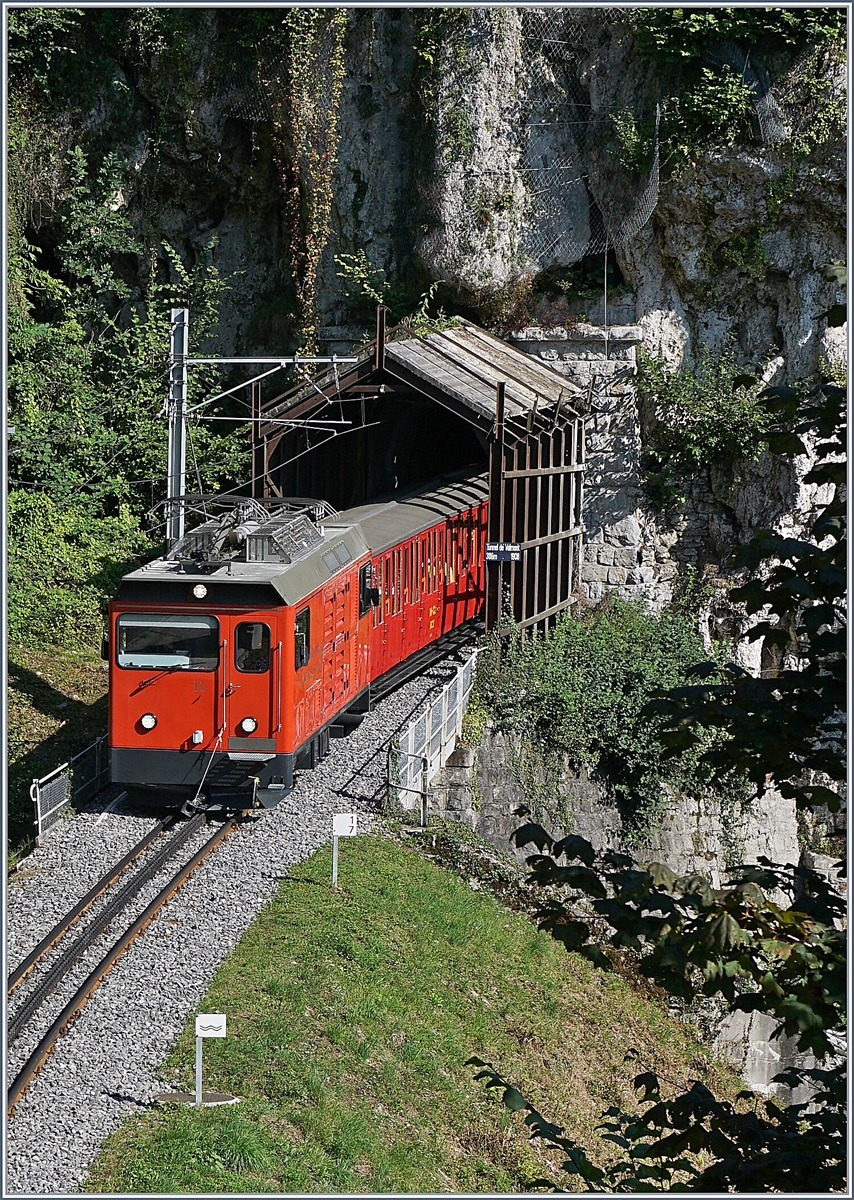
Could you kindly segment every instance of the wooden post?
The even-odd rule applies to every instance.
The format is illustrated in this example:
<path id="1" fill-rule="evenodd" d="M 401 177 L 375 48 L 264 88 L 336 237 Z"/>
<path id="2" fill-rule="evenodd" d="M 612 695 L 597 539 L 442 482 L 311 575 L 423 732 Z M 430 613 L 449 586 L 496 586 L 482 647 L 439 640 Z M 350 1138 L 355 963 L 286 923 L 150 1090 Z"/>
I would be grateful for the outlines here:
<path id="1" fill-rule="evenodd" d="M 505 381 L 496 383 L 496 424 L 490 451 L 488 531 L 488 541 L 499 541 L 501 537 L 503 494 L 505 396 Z M 501 563 L 489 563 L 487 567 L 487 589 L 485 622 L 487 633 L 497 627 L 500 621 Z"/>
<path id="2" fill-rule="evenodd" d="M 377 325 L 375 359 L 375 370 L 384 370 L 385 343 L 386 331 L 386 317 L 387 309 L 383 304 L 377 306 Z"/>

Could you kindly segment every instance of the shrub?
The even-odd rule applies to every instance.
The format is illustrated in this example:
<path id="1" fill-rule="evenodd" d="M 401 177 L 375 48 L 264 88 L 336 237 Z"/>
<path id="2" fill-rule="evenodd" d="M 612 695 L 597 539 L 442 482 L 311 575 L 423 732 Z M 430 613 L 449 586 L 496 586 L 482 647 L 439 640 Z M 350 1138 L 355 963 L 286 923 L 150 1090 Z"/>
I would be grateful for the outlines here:
<path id="1" fill-rule="evenodd" d="M 543 637 L 516 631 L 505 641 L 495 638 L 478 663 L 477 692 L 487 701 L 497 728 L 519 736 L 522 745 L 514 766 L 533 808 L 568 823 L 569 817 L 555 800 L 564 762 L 574 771 L 585 767 L 607 781 L 626 813 L 630 826 L 629 839 L 641 840 L 666 803 L 667 787 L 698 793 L 706 792 L 706 772 L 700 765 L 700 747 L 676 760 L 663 760 L 658 740 L 659 722 L 642 711 L 659 689 L 672 688 L 687 680 L 687 669 L 704 654 L 693 614 L 683 608 L 653 615 L 641 605 L 613 598 L 581 619 L 564 613 L 553 630 Z M 732 798 L 747 799 L 739 777 L 728 780 Z"/>
<path id="2" fill-rule="evenodd" d="M 713 464 L 757 458 L 763 444 L 763 438 L 770 425 L 770 414 L 761 394 L 761 384 L 743 371 L 729 348 L 717 356 L 705 345 L 694 368 L 686 363 L 677 371 L 670 370 L 664 361 L 641 351 L 639 355 L 638 389 L 645 406 L 646 456 L 644 464 L 648 476 L 676 474 L 693 475 Z"/>
<path id="3" fill-rule="evenodd" d="M 44 492 L 11 491 L 8 498 L 9 542 L 8 565 L 8 630 L 10 639 L 24 645 L 98 646 L 102 635 L 105 604 L 121 577 L 137 557 L 151 549 L 137 519 L 124 504 L 113 518 L 101 516 L 93 505 L 58 503 Z"/>

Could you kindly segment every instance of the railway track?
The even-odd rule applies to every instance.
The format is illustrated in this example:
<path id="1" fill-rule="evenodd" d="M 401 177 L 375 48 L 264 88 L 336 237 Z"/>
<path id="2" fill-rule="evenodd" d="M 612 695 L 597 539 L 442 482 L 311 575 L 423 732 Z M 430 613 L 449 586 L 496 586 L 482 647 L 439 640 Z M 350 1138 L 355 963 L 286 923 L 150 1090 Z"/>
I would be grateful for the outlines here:
<path id="1" fill-rule="evenodd" d="M 166 831 L 173 833 L 115 893 L 91 923 L 74 937 L 45 972 L 9 1020 L 7 1037 L 9 1046 L 14 1043 L 40 1013 L 51 994 L 58 988 L 85 953 L 118 919 L 144 887 L 154 879 L 168 863 L 206 822 L 205 814 L 201 813 L 184 823 L 171 816 L 162 821 L 142 839 L 120 862 L 116 863 L 46 936 L 10 975 L 7 981 L 7 995 L 11 995 L 52 949 L 61 943 L 69 931 L 122 874 L 135 861 Z M 60 1011 L 21 1066 L 7 1093 L 7 1115 L 12 1116 L 19 1101 L 55 1048 L 57 1041 L 80 1013 L 101 982 L 133 942 L 148 926 L 160 910 L 208 856 L 240 824 L 236 817 L 223 824 L 161 888 L 149 903 L 102 956 Z"/>
<path id="2" fill-rule="evenodd" d="M 165 817 L 104 874 L 23 959 L 7 978 L 7 998 L 11 998 L 57 948 L 62 951 L 50 960 L 25 997 L 7 1019 L 7 1046 L 13 1046 L 33 1025 L 52 995 L 62 986 L 84 956 L 119 919 L 146 885 L 155 878 L 205 824 L 207 815 L 202 812 L 183 822 L 177 813 Z M 102 956 L 55 1017 L 19 1069 L 7 1092 L 7 1114 L 12 1116 L 22 1096 L 54 1050 L 60 1037 L 77 1017 L 112 967 L 205 858 L 239 825 L 235 818 L 223 824 L 161 888 L 154 898 Z M 372 697 L 373 704 L 387 697 L 430 666 L 467 646 L 478 633 L 477 625 L 469 624 L 450 633 L 377 681 Z M 74 930 L 103 897 L 108 897 L 95 917 L 73 935 Z M 136 870 L 129 870 L 142 859 Z"/>
<path id="3" fill-rule="evenodd" d="M 154 841 L 176 821 L 177 817 L 169 816 L 162 820 L 139 841 L 126 855 L 101 877 L 88 893 L 63 917 L 9 975 L 7 981 L 7 997 L 11 997 L 15 990 L 29 975 L 46 954 L 58 943 L 68 930 L 90 910 L 98 899 L 106 890 L 133 862 L 137 860 Z"/>
<path id="4" fill-rule="evenodd" d="M 462 625 L 451 631 L 408 658 L 379 678 L 371 688 L 371 704 L 376 704 L 397 690 L 414 677 L 422 674 L 430 667 L 472 646 L 475 641 L 484 634 L 483 620 L 475 620 Z"/>
<path id="5" fill-rule="evenodd" d="M 141 912 L 162 880 L 151 882 L 132 907 L 140 926 L 124 935 L 119 926 L 91 949 L 41 1013 L 9 1049 L 10 1107 L 18 1106 L 7 1127 L 6 1173 L 8 1190 L 17 1194 L 67 1194 L 86 1190 L 87 1173 L 105 1138 L 174 1082 L 160 1067 L 191 1014 L 202 1002 L 208 982 L 291 869 L 329 843 L 332 814 L 346 810 L 365 814 L 364 830 L 370 829 L 386 784 L 387 743 L 446 680 L 430 670 L 382 699 L 374 692 L 375 709 L 312 770 L 299 772 L 294 791 L 260 818 L 246 837 L 244 824 L 199 871 L 188 863 L 187 881 L 170 904 L 166 920 L 150 922 L 146 934 L 138 936 L 150 915 Z M 38 910 L 51 912 L 51 922 L 73 901 L 59 902 L 69 864 L 78 862 L 90 892 L 105 863 L 116 862 L 111 874 L 119 879 L 121 864 L 133 859 L 139 847 L 129 848 L 138 835 L 115 813 L 106 821 L 59 822 L 48 845 L 36 851 L 31 869 L 13 891 L 8 920 L 20 954 L 39 941 L 44 971 L 64 947 L 57 941 L 48 958 L 45 944 L 62 935 L 37 919 Z M 67 1032 L 24 1077 L 23 1059 L 52 1024 L 66 1020 Z M 112 941 L 115 965 L 110 986 L 98 988 L 94 960 Z M 35 976 L 23 987 L 13 984 L 15 1010 L 37 983 Z M 180 856 L 181 862 L 200 847 L 205 831 L 199 831 Z M 30 975 L 35 969 L 24 960 L 9 977 Z M 159 825 L 147 838 L 151 854 L 162 830 Z M 67 927 L 84 925 L 69 912 Z M 122 953 L 136 935 L 134 954 Z M 455 649 L 443 641 L 445 654 Z"/>

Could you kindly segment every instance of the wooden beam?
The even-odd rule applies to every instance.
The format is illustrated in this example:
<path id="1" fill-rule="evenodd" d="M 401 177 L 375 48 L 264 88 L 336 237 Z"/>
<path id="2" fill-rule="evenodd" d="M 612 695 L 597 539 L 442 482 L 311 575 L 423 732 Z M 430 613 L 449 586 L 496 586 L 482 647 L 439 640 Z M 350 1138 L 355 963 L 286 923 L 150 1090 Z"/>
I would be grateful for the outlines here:
<path id="1" fill-rule="evenodd" d="M 385 363 L 386 323 L 386 317 L 387 309 L 383 304 L 379 304 L 377 308 L 377 326 L 374 366 L 376 370 L 383 370 Z"/>
<path id="2" fill-rule="evenodd" d="M 522 543 L 520 549 L 524 552 L 525 550 L 538 548 L 562 539 L 566 539 L 570 537 L 576 536 L 582 533 L 582 526 L 575 526 L 569 529 L 541 536 Z"/>
<path id="3" fill-rule="evenodd" d="M 268 420 L 296 418 L 304 415 L 329 399 L 337 399 L 339 394 L 346 395 L 352 385 L 360 383 L 372 375 L 375 370 L 373 360 L 367 358 L 362 360 L 337 381 L 333 378 L 329 378 L 322 382 L 315 380 L 313 386 L 306 383 L 288 404 L 286 395 L 277 397 L 268 404 L 261 415 Z M 281 427 L 272 424 L 261 428 L 260 433 L 273 431 Z M 344 382 L 347 378 L 351 378 L 351 383 Z"/>
<path id="4" fill-rule="evenodd" d="M 585 468 L 583 464 L 575 464 L 556 467 L 539 467 L 531 469 L 512 470 L 505 472 L 505 478 L 510 479 L 538 476 L 559 475 L 565 475 L 579 472 L 583 472 Z"/>
<path id="5" fill-rule="evenodd" d="M 503 496 L 502 476 L 504 469 L 504 417 L 505 385 L 500 381 L 496 386 L 496 418 L 490 450 L 489 481 L 488 541 L 500 541 L 503 522 L 502 504 Z M 485 625 L 487 633 L 497 627 L 500 619 L 501 563 L 490 563 L 486 565 L 487 579 L 487 589 L 485 615 Z"/>
<path id="6" fill-rule="evenodd" d="M 449 395 L 440 388 L 426 379 L 420 377 L 401 364 L 388 359 L 385 374 L 461 418 L 467 423 L 487 433 L 493 432 L 494 424 L 494 417 L 485 410 L 479 411 Z"/>
<path id="7" fill-rule="evenodd" d="M 571 606 L 574 601 L 574 597 L 567 597 L 566 599 L 535 615 L 527 618 L 519 622 L 520 627 L 524 628 L 544 621 Z"/>

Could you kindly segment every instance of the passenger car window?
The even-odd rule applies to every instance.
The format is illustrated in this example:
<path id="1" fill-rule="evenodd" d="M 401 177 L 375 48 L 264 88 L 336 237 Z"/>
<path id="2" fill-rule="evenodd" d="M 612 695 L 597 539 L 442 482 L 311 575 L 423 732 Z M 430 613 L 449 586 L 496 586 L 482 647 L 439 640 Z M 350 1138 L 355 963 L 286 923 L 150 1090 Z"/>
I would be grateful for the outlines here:
<path id="1" fill-rule="evenodd" d="M 240 672 L 255 673 L 263 673 L 269 669 L 271 640 L 270 629 L 266 624 L 259 622 L 244 622 L 237 625 L 235 639 L 235 666 Z"/>
<path id="2" fill-rule="evenodd" d="M 370 563 L 366 563 L 361 568 L 359 574 L 359 618 L 364 617 L 370 609 L 372 605 L 372 571 Z"/>
<path id="3" fill-rule="evenodd" d="M 310 655 L 310 608 L 305 608 L 296 615 L 295 622 L 295 669 L 299 670 L 308 663 Z"/>

